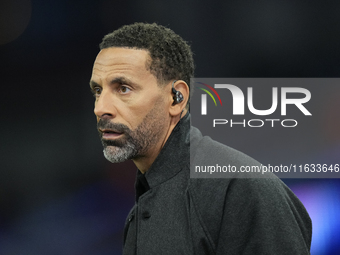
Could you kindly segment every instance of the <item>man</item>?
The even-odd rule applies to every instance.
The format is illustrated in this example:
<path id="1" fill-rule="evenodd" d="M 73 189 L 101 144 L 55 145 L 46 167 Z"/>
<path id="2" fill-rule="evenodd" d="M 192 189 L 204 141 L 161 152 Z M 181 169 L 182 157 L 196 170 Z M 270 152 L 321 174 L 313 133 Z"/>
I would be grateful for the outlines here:
<path id="1" fill-rule="evenodd" d="M 103 144 L 105 158 L 114 163 L 132 159 L 138 169 L 136 181 L 136 202 L 127 218 L 124 237 L 124 254 L 287 254 L 309 254 L 311 239 L 311 221 L 304 207 L 291 191 L 278 179 L 272 176 L 261 178 L 190 179 L 190 145 L 193 153 L 193 160 L 199 162 L 219 160 L 226 165 L 258 165 L 258 162 L 241 153 L 201 135 L 200 131 L 190 126 L 189 101 L 192 90 L 189 86 L 194 70 L 192 52 L 186 42 L 171 30 L 156 24 L 137 23 L 132 25 L 125 26 L 105 36 L 100 46 L 100 51 L 94 63 L 90 85 L 95 98 L 95 107 L 94 112 L 97 118 L 99 133 Z"/>

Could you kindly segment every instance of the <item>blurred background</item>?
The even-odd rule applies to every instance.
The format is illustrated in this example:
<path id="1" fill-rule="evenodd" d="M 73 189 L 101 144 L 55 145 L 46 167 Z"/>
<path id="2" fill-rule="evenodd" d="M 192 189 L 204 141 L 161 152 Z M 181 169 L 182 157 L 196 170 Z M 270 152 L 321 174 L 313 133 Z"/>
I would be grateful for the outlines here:
<path id="1" fill-rule="evenodd" d="M 1 106 L 2 114 L 0 129 L 1 140 L 0 193 L 0 254 L 53 255 L 121 254 L 123 225 L 127 214 L 134 202 L 134 177 L 137 169 L 131 162 L 110 165 L 102 155 L 102 147 L 98 138 L 93 110 L 93 99 L 88 85 L 94 60 L 99 50 L 98 45 L 104 35 L 123 25 L 138 21 L 159 23 L 171 28 L 191 44 L 195 57 L 197 77 L 340 77 L 340 37 L 340 1 L 281 1 L 277 0 L 255 1 L 209 1 L 204 0 L 188 1 L 122 1 L 88 0 L 82 1 L 0 0 L 0 69 L 2 88 Z M 340 179 L 284 179 L 287 184 L 303 202 L 313 221 L 312 255 L 340 254 Z M 319 147 L 311 157 L 339 159 L 340 155 L 340 144 L 339 91 L 330 95 L 335 99 L 326 101 L 323 105 L 313 102 L 314 108 L 323 111 L 324 118 L 318 127 L 310 126 L 319 135 L 309 138 L 318 140 Z M 239 141 L 255 152 L 257 144 L 247 144 L 247 136 Z M 303 143 L 298 149 L 304 151 Z"/>

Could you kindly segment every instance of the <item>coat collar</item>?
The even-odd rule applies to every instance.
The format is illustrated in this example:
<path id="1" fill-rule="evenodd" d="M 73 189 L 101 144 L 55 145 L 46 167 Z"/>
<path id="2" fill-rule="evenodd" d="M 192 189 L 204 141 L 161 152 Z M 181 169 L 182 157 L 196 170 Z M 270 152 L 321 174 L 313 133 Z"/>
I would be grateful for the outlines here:
<path id="1" fill-rule="evenodd" d="M 177 124 L 170 135 L 161 151 L 153 163 L 150 168 L 145 174 L 146 179 L 150 189 L 166 181 L 171 178 L 175 175 L 185 167 L 189 167 L 190 161 L 190 114 L 188 111 L 186 114 Z"/>

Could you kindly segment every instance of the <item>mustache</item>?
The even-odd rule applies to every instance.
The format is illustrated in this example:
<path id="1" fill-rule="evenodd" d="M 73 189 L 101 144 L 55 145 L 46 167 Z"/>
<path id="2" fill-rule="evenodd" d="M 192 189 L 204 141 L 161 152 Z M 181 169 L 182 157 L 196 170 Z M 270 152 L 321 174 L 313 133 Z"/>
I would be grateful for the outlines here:
<path id="1" fill-rule="evenodd" d="M 131 132 L 131 131 L 126 125 L 119 123 L 113 123 L 108 119 L 100 119 L 97 124 L 97 129 L 101 136 L 100 128 L 101 129 L 105 129 L 110 130 L 114 132 L 121 133 L 125 133 L 130 134 Z"/>

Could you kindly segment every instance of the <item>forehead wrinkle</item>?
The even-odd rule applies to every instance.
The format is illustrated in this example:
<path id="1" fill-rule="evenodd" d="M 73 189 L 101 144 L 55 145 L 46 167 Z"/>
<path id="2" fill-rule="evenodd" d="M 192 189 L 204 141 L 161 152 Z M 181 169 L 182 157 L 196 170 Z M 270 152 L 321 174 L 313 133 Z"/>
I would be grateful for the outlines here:
<path id="1" fill-rule="evenodd" d="M 127 63 L 134 64 L 140 64 L 144 65 L 147 59 L 150 58 L 149 53 L 145 51 L 145 54 L 140 55 L 138 50 L 137 54 L 133 53 L 130 52 L 133 51 L 137 51 L 135 50 L 129 49 L 128 48 L 126 52 L 121 52 L 118 50 L 125 49 L 123 48 L 106 48 L 108 49 L 103 49 L 98 55 L 95 61 L 95 63 L 106 65 L 111 65 L 110 63 L 118 61 L 117 62 L 112 64 L 123 64 Z M 119 52 L 115 52 L 117 49 L 118 51 Z"/>
<path id="2" fill-rule="evenodd" d="M 144 69 L 144 70 L 138 68 L 135 70 L 133 70 L 129 68 L 120 68 L 115 70 L 102 71 L 100 71 L 104 73 L 95 73 L 92 75 L 92 79 L 101 85 L 104 81 L 105 84 L 111 84 L 111 85 L 120 81 L 123 83 L 138 85 L 143 79 L 149 80 L 149 78 L 153 78 L 154 77 L 151 73 Z"/>
<path id="3" fill-rule="evenodd" d="M 107 68 L 111 68 L 113 67 L 115 69 L 107 70 L 108 71 L 127 71 L 135 69 L 137 69 L 133 71 L 139 71 L 137 72 L 144 71 L 148 71 L 146 67 L 145 63 L 139 63 L 138 65 L 130 63 L 123 63 L 125 62 L 117 63 L 110 63 L 104 64 L 96 62 L 95 63 L 93 67 L 93 70 L 96 70 L 105 72 Z"/>
<path id="4" fill-rule="evenodd" d="M 149 75 L 155 77 L 150 71 L 148 67 L 150 59 L 149 52 L 145 51 L 145 54 L 130 54 L 134 50 L 129 49 L 125 52 L 120 52 L 121 49 L 109 49 L 111 48 L 102 50 L 98 55 L 94 63 L 92 75 L 95 80 L 99 79 L 99 80 L 111 83 L 110 82 L 117 77 L 125 77 L 133 82 L 139 82 L 139 80 L 144 78 L 149 79 Z"/>
<path id="5" fill-rule="evenodd" d="M 93 70 L 97 70 L 101 71 L 109 67 L 119 66 L 118 67 L 118 71 L 119 69 L 126 70 L 132 69 L 133 65 L 129 64 L 116 63 L 106 64 L 95 63 L 94 68 L 93 66 Z"/>

